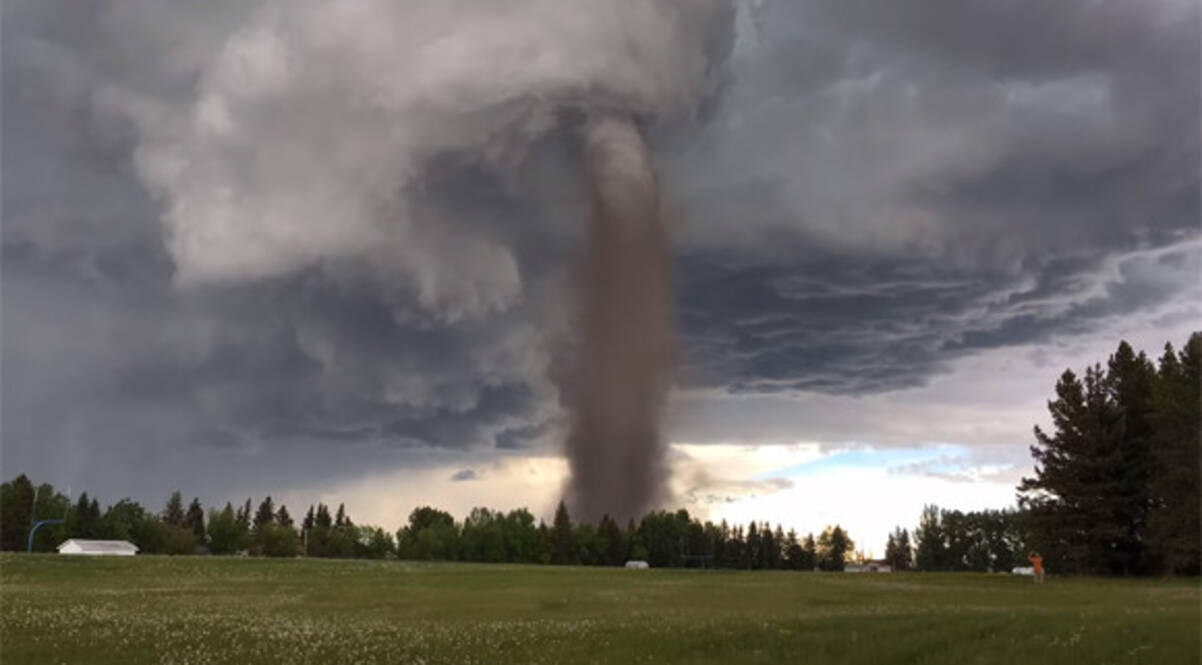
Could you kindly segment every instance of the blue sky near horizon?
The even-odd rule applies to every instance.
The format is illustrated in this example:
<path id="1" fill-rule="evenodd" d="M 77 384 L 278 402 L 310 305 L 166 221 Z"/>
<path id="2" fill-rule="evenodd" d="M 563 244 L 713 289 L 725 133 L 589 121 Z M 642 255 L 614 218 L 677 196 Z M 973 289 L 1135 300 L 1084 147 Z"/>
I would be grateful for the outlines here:
<path id="1" fill-rule="evenodd" d="M 791 467 L 774 470 L 759 475 L 760 480 L 770 477 L 802 477 L 821 474 L 832 469 L 843 468 L 883 468 L 893 470 L 905 465 L 924 463 L 933 463 L 929 468 L 939 471 L 955 471 L 971 460 L 971 452 L 968 447 L 943 443 L 905 449 L 876 449 L 869 445 L 855 446 L 843 450 L 833 451 L 816 460 L 803 462 Z"/>

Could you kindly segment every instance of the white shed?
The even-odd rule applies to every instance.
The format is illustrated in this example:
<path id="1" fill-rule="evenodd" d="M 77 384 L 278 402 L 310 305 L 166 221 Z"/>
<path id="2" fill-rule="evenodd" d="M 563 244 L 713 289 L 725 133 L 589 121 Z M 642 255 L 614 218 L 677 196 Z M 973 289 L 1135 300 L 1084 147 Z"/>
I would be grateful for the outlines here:
<path id="1" fill-rule="evenodd" d="M 69 539 L 58 546 L 57 550 L 60 554 L 85 555 L 134 556 L 138 551 L 138 547 L 128 541 L 110 540 Z"/>
<path id="2" fill-rule="evenodd" d="M 625 568 L 630 569 L 648 569 L 649 565 L 646 561 L 638 560 L 630 560 L 625 563 Z"/>
<path id="3" fill-rule="evenodd" d="M 892 567 L 887 561 L 881 560 L 868 560 L 861 564 L 847 564 L 844 569 L 844 572 L 853 573 L 892 573 Z"/>

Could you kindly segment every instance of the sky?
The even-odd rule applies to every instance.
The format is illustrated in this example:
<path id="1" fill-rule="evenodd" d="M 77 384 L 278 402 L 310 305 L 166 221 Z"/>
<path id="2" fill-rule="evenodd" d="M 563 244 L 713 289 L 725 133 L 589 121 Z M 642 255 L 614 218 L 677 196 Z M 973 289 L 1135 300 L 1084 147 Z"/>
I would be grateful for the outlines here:
<path id="1" fill-rule="evenodd" d="M 563 456 L 588 212 L 573 124 L 593 112 L 636 116 L 658 174 L 671 245 L 677 361 L 663 426 L 672 473 L 666 506 L 713 519 L 774 521 L 805 533 L 841 522 L 861 547 L 879 554 L 892 525 L 913 526 L 924 503 L 969 510 L 1010 505 L 1057 375 L 1106 358 L 1123 338 L 1153 355 L 1201 327 L 1199 4 L 1190 0 L 927 0 L 902 4 L 861 0 L 393 2 L 357 1 L 10 0 L 1 10 L 3 249 L 0 277 L 0 464 L 5 479 L 20 473 L 111 502 L 127 495 L 157 508 L 175 488 L 210 505 L 270 494 L 298 514 L 311 502 L 345 503 L 355 521 L 397 528 L 416 504 L 434 504 L 462 517 L 472 506 L 523 507 L 549 518 L 568 472 Z"/>

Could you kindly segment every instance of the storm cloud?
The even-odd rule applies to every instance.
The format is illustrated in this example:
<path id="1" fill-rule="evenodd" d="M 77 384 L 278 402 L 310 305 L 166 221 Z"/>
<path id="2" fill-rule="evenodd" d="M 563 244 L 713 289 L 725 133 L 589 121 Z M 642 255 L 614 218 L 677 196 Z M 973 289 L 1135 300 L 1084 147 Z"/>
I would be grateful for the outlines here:
<path id="1" fill-rule="evenodd" d="M 573 304 L 588 216 L 561 110 L 591 93 L 648 111 L 646 133 L 672 223 L 679 390 L 738 400 L 746 396 L 871 396 L 919 388 L 978 354 L 1055 341 L 1155 313 L 1181 325 L 1199 314 L 1199 11 L 1196 2 L 956 2 L 766 1 L 708 5 L 703 45 L 657 45 L 672 4 L 624 3 L 594 16 L 535 11 L 545 3 L 515 3 L 465 19 L 438 3 L 302 3 L 287 13 L 279 3 L 9 2 L 3 8 L 3 468 L 102 493 L 159 496 L 185 480 L 217 498 L 242 487 L 295 487 L 380 467 L 422 465 L 448 450 L 493 455 L 554 448 L 564 437 Z M 526 44 L 518 66 L 477 82 L 478 63 L 514 43 Z M 455 29 L 485 52 L 456 52 Z M 617 53 L 591 40 L 596 33 L 628 45 Z M 253 132 L 256 151 L 230 137 Z"/>

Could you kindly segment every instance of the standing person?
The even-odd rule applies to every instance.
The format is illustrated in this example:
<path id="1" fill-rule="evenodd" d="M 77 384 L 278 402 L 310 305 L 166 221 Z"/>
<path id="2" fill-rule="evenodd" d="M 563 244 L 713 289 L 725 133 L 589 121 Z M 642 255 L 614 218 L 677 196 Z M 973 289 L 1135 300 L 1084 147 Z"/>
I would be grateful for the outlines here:
<path id="1" fill-rule="evenodd" d="M 1043 558 L 1037 552 L 1031 552 L 1028 558 L 1032 565 L 1034 574 L 1034 582 L 1037 584 L 1042 584 L 1044 580 Z"/>

